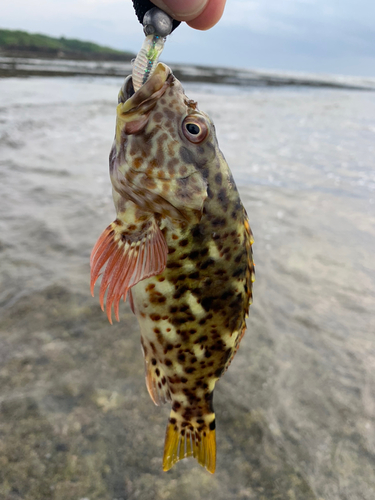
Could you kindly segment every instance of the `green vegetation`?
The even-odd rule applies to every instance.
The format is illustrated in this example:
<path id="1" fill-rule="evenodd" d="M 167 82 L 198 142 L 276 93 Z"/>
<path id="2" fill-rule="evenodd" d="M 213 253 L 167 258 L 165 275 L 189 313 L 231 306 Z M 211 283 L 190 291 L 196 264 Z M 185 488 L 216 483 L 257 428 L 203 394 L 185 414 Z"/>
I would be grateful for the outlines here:
<path id="1" fill-rule="evenodd" d="M 23 31 L 17 31 L 4 29 L 0 29 L 0 50 L 8 52 L 33 52 L 53 54 L 60 56 L 79 56 L 92 58 L 99 57 L 107 57 L 111 56 L 117 59 L 130 59 L 134 57 L 134 53 L 124 52 L 90 42 L 73 39 L 68 39 L 64 37 L 56 38 L 40 34 L 33 34 Z"/>

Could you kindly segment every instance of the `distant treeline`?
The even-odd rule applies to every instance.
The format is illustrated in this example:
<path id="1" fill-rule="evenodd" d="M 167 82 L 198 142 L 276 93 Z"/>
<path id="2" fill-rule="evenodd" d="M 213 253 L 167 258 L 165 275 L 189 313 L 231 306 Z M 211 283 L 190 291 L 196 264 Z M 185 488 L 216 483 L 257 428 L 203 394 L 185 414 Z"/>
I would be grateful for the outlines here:
<path id="1" fill-rule="evenodd" d="M 129 60 L 136 56 L 129 52 L 117 50 L 90 42 L 73 39 L 69 39 L 64 37 L 56 38 L 40 34 L 31 34 L 24 31 L 0 29 L 0 52 L 11 55 L 55 57 L 81 59 L 98 59 Z"/>

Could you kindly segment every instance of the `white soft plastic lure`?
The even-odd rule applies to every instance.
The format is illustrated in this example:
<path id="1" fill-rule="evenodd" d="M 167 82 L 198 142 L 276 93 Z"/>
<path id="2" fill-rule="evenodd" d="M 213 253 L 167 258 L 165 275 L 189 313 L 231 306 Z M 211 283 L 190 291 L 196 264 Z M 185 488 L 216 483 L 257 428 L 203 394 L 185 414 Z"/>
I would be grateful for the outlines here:
<path id="1" fill-rule="evenodd" d="M 133 65 L 132 76 L 134 90 L 137 91 L 147 80 L 151 76 L 157 65 L 159 57 L 163 50 L 164 46 L 165 38 L 157 35 L 147 35 L 144 41 L 142 47 L 134 61 Z"/>

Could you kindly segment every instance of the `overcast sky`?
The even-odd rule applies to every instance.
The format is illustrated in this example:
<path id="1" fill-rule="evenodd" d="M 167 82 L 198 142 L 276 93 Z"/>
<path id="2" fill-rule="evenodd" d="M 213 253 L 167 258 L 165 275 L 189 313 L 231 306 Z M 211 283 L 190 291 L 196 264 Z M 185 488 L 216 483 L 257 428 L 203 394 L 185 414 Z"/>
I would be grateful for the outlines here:
<path id="1" fill-rule="evenodd" d="M 184 25 L 179 27 L 167 41 L 161 60 L 171 63 L 175 62 L 296 71 L 371 76 L 375 76 L 375 0 L 228 0 L 222 20 L 211 31 L 199 32 Z M 0 9 L 0 27 L 89 40 L 112 47 L 137 52 L 141 45 L 144 37 L 141 26 L 135 16 L 131 0 L 4 0 Z"/>

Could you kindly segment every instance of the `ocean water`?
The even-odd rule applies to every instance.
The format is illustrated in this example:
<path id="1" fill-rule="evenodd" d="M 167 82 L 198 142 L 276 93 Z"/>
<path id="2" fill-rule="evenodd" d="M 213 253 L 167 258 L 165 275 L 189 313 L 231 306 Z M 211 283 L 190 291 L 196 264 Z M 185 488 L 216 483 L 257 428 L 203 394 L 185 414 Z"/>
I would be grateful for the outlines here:
<path id="1" fill-rule="evenodd" d="M 217 426 L 217 472 L 212 476 L 197 465 L 194 459 L 181 461 L 168 473 L 161 472 L 164 436 L 169 407 L 155 408 L 146 391 L 137 323 L 127 303 L 120 308 L 121 323 L 110 326 L 89 290 L 89 255 L 100 232 L 115 218 L 108 172 L 108 156 L 113 137 L 118 89 L 123 81 L 119 78 L 72 77 L 62 78 L 37 77 L 0 79 L 0 497 L 9 500 L 229 499 L 282 500 L 374 500 L 375 491 L 375 92 L 308 87 L 241 87 L 199 84 L 185 84 L 186 94 L 213 118 L 221 148 L 236 179 L 255 237 L 256 280 L 247 331 L 235 360 L 214 391 Z"/>

